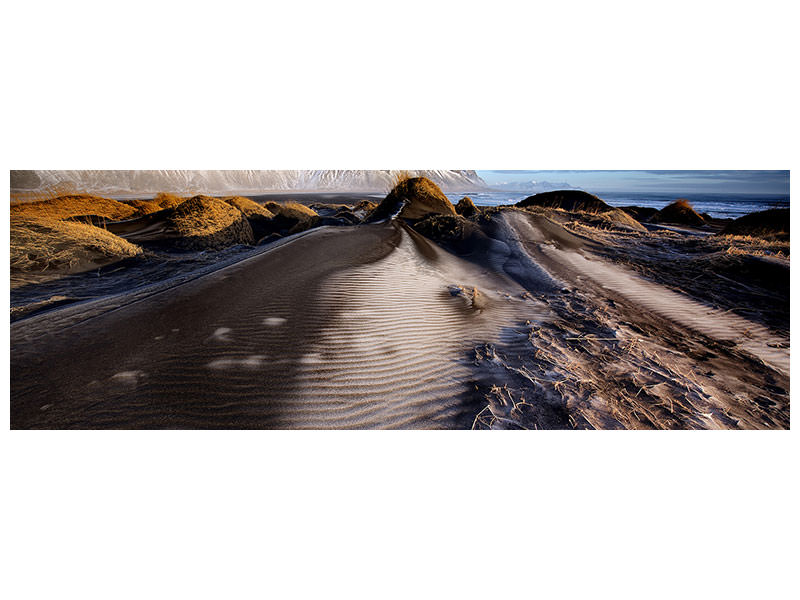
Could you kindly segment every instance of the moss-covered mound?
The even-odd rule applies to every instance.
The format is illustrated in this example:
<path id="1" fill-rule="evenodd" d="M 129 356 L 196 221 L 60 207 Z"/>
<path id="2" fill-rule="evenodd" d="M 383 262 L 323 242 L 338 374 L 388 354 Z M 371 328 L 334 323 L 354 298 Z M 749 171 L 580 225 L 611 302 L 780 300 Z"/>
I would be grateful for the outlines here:
<path id="1" fill-rule="evenodd" d="M 471 198 L 465 196 L 457 203 L 455 207 L 456 213 L 464 217 L 471 217 L 477 214 L 478 210 Z"/>
<path id="2" fill-rule="evenodd" d="M 789 208 L 785 209 L 772 209 L 749 214 L 741 217 L 727 224 L 719 234 L 723 235 L 750 236 L 785 241 L 789 241 L 790 227 L 790 219 Z"/>
<path id="3" fill-rule="evenodd" d="M 50 219 L 63 219 L 75 216 L 90 215 L 96 215 L 111 220 L 117 220 L 129 218 L 136 214 L 136 209 L 129 205 L 118 201 L 88 194 L 74 194 L 61 196 L 49 199 L 31 202 L 15 202 L 11 204 L 10 212 L 12 216 L 21 216 Z"/>
<path id="4" fill-rule="evenodd" d="M 705 225 L 704 219 L 697 213 L 686 199 L 679 199 L 659 211 L 651 217 L 650 222 L 655 223 L 682 225 L 699 227 Z"/>
<path id="5" fill-rule="evenodd" d="M 216 198 L 204 196 L 196 196 L 165 212 L 165 222 L 167 237 L 172 238 L 176 247 L 192 250 L 219 249 L 239 244 L 254 244 L 253 232 L 247 220 L 240 210 Z"/>
<path id="6" fill-rule="evenodd" d="M 598 213 L 610 211 L 613 208 L 596 196 L 580 190 L 562 190 L 560 191 L 552 191 L 540 193 L 529 197 L 517 203 L 516 206 L 521 208 L 532 207 L 536 206 L 546 208 L 556 208 L 571 211 Z"/>
<path id="7" fill-rule="evenodd" d="M 456 211 L 452 204 L 435 183 L 426 177 L 416 177 L 402 180 L 395 186 L 381 203 L 364 219 L 368 222 L 373 222 L 388 218 L 395 214 L 401 218 L 414 220 L 421 219 L 432 214 L 455 215 Z"/>
<path id="8" fill-rule="evenodd" d="M 34 272 L 48 274 L 68 274 L 91 270 L 110 263 L 143 253 L 141 248 L 101 228 L 86 224 L 44 217 L 12 216 L 10 220 L 10 262 L 13 280 L 13 273 Z"/>

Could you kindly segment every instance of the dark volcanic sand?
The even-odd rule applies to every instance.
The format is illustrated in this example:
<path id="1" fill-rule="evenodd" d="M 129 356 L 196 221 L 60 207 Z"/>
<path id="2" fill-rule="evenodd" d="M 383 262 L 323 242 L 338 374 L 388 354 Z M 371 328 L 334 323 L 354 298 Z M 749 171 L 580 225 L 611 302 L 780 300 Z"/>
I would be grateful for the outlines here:
<path id="1" fill-rule="evenodd" d="M 406 428 L 784 428 L 789 426 L 788 381 L 788 337 L 759 323 L 692 298 L 603 258 L 601 244 L 570 232 L 545 217 L 511 209 L 497 213 L 483 228 L 482 238 L 461 257 L 454 256 L 398 222 L 313 230 L 293 237 L 217 271 L 26 318 L 11 326 L 11 423 L 13 428 Z"/>
<path id="2" fill-rule="evenodd" d="M 470 427 L 479 406 L 457 397 L 466 384 L 450 371 L 459 368 L 455 359 L 466 351 L 457 344 L 482 328 L 490 311 L 466 311 L 463 299 L 447 293 L 447 284 L 472 283 L 428 274 L 438 270 L 458 277 L 457 260 L 430 246 L 427 258 L 414 249 L 425 240 L 413 240 L 398 223 L 346 228 L 321 228 L 300 236 L 262 254 L 200 278 L 104 312 L 104 301 L 34 317 L 12 325 L 12 426 L 16 428 L 121 428 L 376 427 Z M 510 320 L 500 308 L 500 323 Z"/>

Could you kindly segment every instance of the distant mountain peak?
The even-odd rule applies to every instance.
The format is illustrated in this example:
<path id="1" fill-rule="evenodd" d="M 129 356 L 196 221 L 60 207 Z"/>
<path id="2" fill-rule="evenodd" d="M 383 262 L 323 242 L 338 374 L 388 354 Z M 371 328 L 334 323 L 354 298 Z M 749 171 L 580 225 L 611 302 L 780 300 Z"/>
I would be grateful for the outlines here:
<path id="1" fill-rule="evenodd" d="M 531 180 L 529 181 L 521 181 L 497 183 L 493 183 L 490 187 L 497 190 L 508 191 L 536 193 L 559 190 L 580 189 L 566 182 L 555 183 L 547 181 L 541 181 Z"/>
<path id="2" fill-rule="evenodd" d="M 400 170 L 103 170 L 31 170 L 27 171 L 11 171 L 11 193 L 31 192 L 70 188 L 76 191 L 110 195 L 144 195 L 166 192 L 182 194 L 205 193 L 209 194 L 254 193 L 278 191 L 366 191 L 387 193 L 391 188 Z M 473 191 L 487 189 L 487 185 L 475 170 L 408 170 L 410 175 L 428 177 L 443 189 L 449 191 Z"/>

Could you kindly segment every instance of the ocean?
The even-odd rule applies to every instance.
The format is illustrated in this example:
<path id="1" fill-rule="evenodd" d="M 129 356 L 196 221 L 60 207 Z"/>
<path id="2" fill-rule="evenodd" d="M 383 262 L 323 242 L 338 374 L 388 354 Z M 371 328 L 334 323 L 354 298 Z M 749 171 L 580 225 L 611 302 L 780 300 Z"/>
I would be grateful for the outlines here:
<path id="1" fill-rule="evenodd" d="M 642 192 L 603 192 L 596 195 L 612 206 L 620 207 L 633 205 L 660 209 L 679 198 L 686 198 L 698 213 L 707 213 L 716 218 L 737 218 L 746 214 L 774 208 L 789 208 L 789 196 L 783 195 L 719 194 L 688 193 L 680 194 L 673 194 Z M 478 206 L 492 206 L 513 204 L 528 197 L 533 193 L 519 192 L 492 191 L 470 194 L 446 194 L 454 204 L 465 195 L 469 196 Z"/>

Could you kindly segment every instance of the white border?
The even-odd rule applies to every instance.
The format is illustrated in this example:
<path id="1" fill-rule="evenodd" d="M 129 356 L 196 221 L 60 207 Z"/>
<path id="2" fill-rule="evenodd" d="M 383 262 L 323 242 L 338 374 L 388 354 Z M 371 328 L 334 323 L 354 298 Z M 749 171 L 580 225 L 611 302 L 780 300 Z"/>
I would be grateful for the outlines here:
<path id="1" fill-rule="evenodd" d="M 126 5 L 81 1 L 21 3 L 4 8 L 4 168 L 287 168 L 790 169 L 797 165 L 797 44 L 790 2 L 765 1 L 755 5 L 681 1 L 658 5 L 622 1 L 553 3 L 411 1 L 390 5 L 362 2 L 220 3 L 147 1 Z M 796 432 L 527 434 L 411 433 L 2 432 L 5 596 L 14 598 L 427 597 L 781 598 L 796 593 Z"/>

